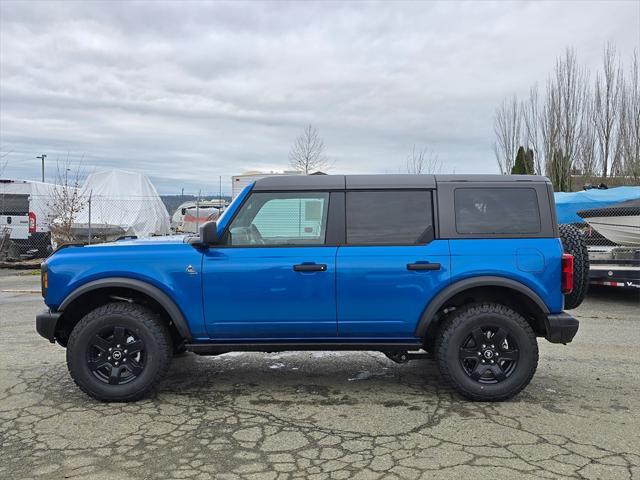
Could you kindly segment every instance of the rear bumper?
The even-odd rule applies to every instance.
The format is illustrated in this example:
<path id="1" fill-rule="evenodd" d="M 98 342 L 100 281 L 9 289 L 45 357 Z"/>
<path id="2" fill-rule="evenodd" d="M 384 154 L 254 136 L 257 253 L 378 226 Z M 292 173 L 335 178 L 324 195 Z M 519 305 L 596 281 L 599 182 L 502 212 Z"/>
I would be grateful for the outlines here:
<path id="1" fill-rule="evenodd" d="M 38 334 L 47 339 L 53 344 L 55 340 L 55 332 L 57 323 L 62 313 L 55 312 L 51 312 L 50 309 L 45 309 L 36 315 L 36 330 Z"/>
<path id="2" fill-rule="evenodd" d="M 575 318 L 565 312 L 557 314 L 551 314 L 546 317 L 545 322 L 547 333 L 546 337 L 549 342 L 554 343 L 570 343 L 578 331 L 579 325 L 579 321 Z"/>

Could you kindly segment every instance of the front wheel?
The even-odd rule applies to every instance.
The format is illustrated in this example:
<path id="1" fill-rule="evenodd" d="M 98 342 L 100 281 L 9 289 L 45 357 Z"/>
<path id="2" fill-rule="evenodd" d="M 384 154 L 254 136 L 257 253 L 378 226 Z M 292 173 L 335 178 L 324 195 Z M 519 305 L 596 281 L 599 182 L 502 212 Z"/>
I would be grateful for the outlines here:
<path id="1" fill-rule="evenodd" d="M 169 332 L 155 313 L 140 305 L 130 303 L 118 302 L 104 305 L 88 313 L 74 328 L 69 338 L 67 349 L 67 365 L 73 380 L 85 393 L 98 400 L 127 402 L 137 400 L 147 395 L 167 372 L 173 352 L 173 346 Z"/>
<path id="2" fill-rule="evenodd" d="M 521 315 L 506 306 L 493 303 L 470 305 L 457 310 L 445 322 L 436 341 L 435 354 L 441 374 L 453 387 L 459 393 L 469 399 L 479 401 L 499 401 L 511 398 L 528 385 L 536 370 L 538 361 L 538 349 L 536 337 L 531 327 Z"/>

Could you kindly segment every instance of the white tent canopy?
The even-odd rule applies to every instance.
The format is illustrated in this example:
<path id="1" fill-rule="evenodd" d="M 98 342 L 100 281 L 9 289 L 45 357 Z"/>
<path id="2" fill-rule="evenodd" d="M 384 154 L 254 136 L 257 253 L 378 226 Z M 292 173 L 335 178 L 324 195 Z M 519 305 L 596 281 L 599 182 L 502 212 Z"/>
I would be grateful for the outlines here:
<path id="1" fill-rule="evenodd" d="M 81 190 L 81 197 L 86 200 L 86 204 L 77 216 L 74 222 L 74 228 L 84 229 L 90 227 L 97 230 L 116 229 L 126 235 L 135 235 L 139 237 L 145 237 L 153 235 L 165 235 L 170 233 L 170 218 L 165 206 L 148 177 L 139 173 L 120 170 L 109 170 L 94 173 L 88 176 Z M 91 204 L 89 208 L 88 198 L 91 198 Z"/>

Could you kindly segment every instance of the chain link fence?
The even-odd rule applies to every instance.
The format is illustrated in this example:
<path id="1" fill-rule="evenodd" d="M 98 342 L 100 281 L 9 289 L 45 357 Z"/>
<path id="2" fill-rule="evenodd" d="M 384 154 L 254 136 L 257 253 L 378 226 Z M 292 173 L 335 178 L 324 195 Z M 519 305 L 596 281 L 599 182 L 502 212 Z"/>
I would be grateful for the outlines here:
<path id="1" fill-rule="evenodd" d="M 114 197 L 94 195 L 81 195 L 76 192 L 61 193 L 53 190 L 45 194 L 32 194 L 4 188 L 0 184 L 0 261 L 43 258 L 47 256 L 56 248 L 64 244 L 89 244 L 110 242 L 127 237 L 143 238 L 176 234 L 197 233 L 200 224 L 217 218 L 228 202 L 224 200 L 210 200 L 197 197 L 184 201 L 185 196 L 172 196 L 164 198 L 157 196 L 122 196 Z"/>

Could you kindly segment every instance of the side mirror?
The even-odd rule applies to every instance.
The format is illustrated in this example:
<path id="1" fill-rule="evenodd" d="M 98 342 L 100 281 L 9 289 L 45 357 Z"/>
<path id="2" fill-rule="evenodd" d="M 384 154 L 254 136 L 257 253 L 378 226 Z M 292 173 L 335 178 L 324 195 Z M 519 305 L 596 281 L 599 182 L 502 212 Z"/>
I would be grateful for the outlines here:
<path id="1" fill-rule="evenodd" d="M 204 245 L 216 245 L 219 241 L 217 230 L 217 225 L 215 221 L 211 221 L 203 223 L 199 228 L 200 242 Z"/>

